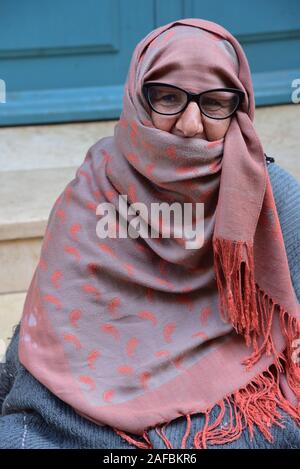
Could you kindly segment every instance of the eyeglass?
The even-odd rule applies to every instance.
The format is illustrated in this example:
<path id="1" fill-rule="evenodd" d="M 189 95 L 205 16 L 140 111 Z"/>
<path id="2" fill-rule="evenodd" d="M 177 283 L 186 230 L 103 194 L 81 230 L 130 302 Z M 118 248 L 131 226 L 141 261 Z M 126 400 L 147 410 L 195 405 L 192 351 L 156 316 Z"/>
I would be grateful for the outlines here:
<path id="1" fill-rule="evenodd" d="M 142 91 L 145 98 L 152 110 L 159 114 L 166 115 L 174 115 L 184 111 L 190 102 L 193 101 L 197 103 L 201 112 L 206 116 L 213 119 L 225 119 L 233 115 L 240 106 L 244 99 L 245 93 L 241 90 L 233 88 L 219 88 L 208 90 L 198 94 L 186 91 L 174 85 L 155 82 L 148 82 L 143 84 Z"/>

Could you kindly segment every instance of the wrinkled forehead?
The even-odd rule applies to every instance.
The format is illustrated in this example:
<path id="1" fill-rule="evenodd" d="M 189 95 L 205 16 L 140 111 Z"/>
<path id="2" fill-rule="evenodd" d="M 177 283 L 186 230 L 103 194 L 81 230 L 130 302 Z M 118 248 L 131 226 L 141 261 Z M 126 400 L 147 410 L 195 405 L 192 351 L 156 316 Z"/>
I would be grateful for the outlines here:
<path id="1" fill-rule="evenodd" d="M 239 64 L 237 56 L 233 46 L 226 40 L 213 33 L 209 32 L 197 27 L 182 25 L 176 25 L 162 33 L 152 41 L 142 56 L 139 71 L 139 76 L 143 82 L 150 81 L 160 82 L 173 84 L 193 92 L 200 92 L 209 88 L 216 87 L 223 87 L 236 86 L 239 69 Z"/>

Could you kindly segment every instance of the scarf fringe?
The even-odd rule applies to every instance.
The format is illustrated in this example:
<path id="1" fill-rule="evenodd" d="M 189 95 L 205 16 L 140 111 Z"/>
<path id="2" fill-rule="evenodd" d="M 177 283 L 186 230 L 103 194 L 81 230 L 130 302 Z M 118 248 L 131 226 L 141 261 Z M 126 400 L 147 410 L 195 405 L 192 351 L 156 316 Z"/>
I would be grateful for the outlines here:
<path id="1" fill-rule="evenodd" d="M 274 425 L 284 428 L 283 417 L 279 409 L 285 412 L 300 426 L 300 363 L 293 359 L 293 341 L 300 338 L 300 322 L 285 311 L 283 307 L 274 301 L 254 282 L 254 267 L 253 244 L 245 242 L 234 242 L 217 237 L 213 242 L 216 279 L 219 293 L 221 315 L 224 320 L 231 323 L 238 334 L 244 335 L 247 347 L 252 346 L 253 350 L 252 354 L 242 362 L 248 371 L 261 358 L 263 354 L 274 355 L 274 362 L 269 369 L 262 372 L 243 388 L 226 397 L 216 404 L 220 407 L 219 415 L 210 424 L 211 410 L 215 405 L 204 411 L 205 422 L 202 430 L 196 432 L 193 439 L 194 449 L 206 449 L 208 445 L 221 445 L 235 441 L 240 437 L 244 429 L 248 429 L 250 439 L 253 440 L 255 428 L 259 430 L 269 442 L 274 441 L 270 429 Z M 277 308 L 281 330 L 285 339 L 286 347 L 283 352 L 278 352 L 275 348 L 271 332 L 274 315 Z M 285 373 L 289 387 L 297 398 L 297 406 L 292 405 L 282 394 L 279 381 L 280 373 Z M 153 449 L 147 430 L 143 435 L 144 442 L 135 440 L 124 432 L 113 429 L 128 442 L 140 448 Z M 168 449 L 173 447 L 164 431 L 169 422 L 154 428 Z M 181 448 L 185 448 L 187 440 L 191 432 L 191 414 L 186 414 L 187 423 L 186 430 L 181 443 Z M 225 415 L 226 405 L 229 409 L 229 421 L 222 424 Z"/>
<path id="2" fill-rule="evenodd" d="M 210 424 L 209 420 L 211 408 L 206 414 L 206 421 L 202 430 L 197 432 L 194 437 L 194 447 L 198 449 L 207 449 L 207 444 L 212 445 L 223 445 L 239 439 L 243 431 L 247 428 L 251 442 L 254 437 L 255 427 L 259 430 L 270 443 L 274 440 L 270 429 L 274 425 L 284 428 L 284 416 L 278 411 L 281 409 L 293 418 L 299 427 L 300 425 L 300 416 L 299 409 L 293 407 L 283 395 L 280 389 L 279 380 L 280 370 L 275 366 L 278 373 L 272 371 L 273 364 L 269 370 L 265 371 L 259 375 L 244 388 L 237 391 L 232 395 L 217 404 L 220 406 L 220 412 L 215 421 Z M 224 416 L 226 403 L 229 408 L 229 421 L 221 426 Z"/>
<path id="3" fill-rule="evenodd" d="M 219 413 L 211 423 L 211 412 L 215 405 L 211 407 L 204 412 L 205 422 L 202 430 L 196 432 L 193 438 L 193 449 L 207 449 L 207 445 L 223 445 L 239 439 L 245 429 L 248 430 L 250 440 L 253 440 L 256 427 L 271 444 L 273 439 L 270 429 L 274 425 L 284 428 L 284 418 L 279 409 L 283 410 L 300 426 L 300 408 L 292 405 L 283 395 L 280 388 L 279 377 L 284 365 L 280 362 L 280 367 L 273 363 L 268 370 L 262 372 L 245 387 L 226 397 L 216 404 L 220 409 Z M 148 433 L 149 429 L 143 433 L 143 442 L 133 438 L 123 431 L 113 428 L 117 434 L 129 443 L 139 448 L 148 449 L 153 449 Z M 167 449 L 173 449 L 172 443 L 165 434 L 165 429 L 173 420 L 160 426 L 153 427 L 157 434 L 162 439 Z M 182 439 L 180 448 L 185 449 L 188 438 L 191 434 L 191 414 L 185 415 L 187 422 L 186 429 Z M 281 360 L 287 364 L 287 360 L 283 354 Z M 229 415 L 224 415 L 227 407 Z"/>
<path id="4" fill-rule="evenodd" d="M 113 430 L 122 438 L 127 442 L 141 449 L 152 449 L 152 445 L 148 436 L 147 431 L 143 433 L 142 437 L 145 441 L 140 441 L 134 438 L 127 433 L 118 429 L 113 427 Z"/>
<path id="5" fill-rule="evenodd" d="M 293 341 L 300 337 L 300 322 L 294 317 L 285 311 L 283 307 L 274 301 L 254 282 L 254 265 L 253 244 L 248 242 L 234 242 L 217 237 L 213 242 L 216 278 L 219 294 L 221 317 L 227 322 L 231 322 L 237 333 L 243 335 L 247 346 L 252 346 L 253 352 L 243 363 L 248 371 L 264 354 L 269 355 L 273 354 L 277 367 L 281 367 L 280 360 L 284 355 L 276 351 L 273 341 L 271 332 L 275 310 L 278 309 L 281 331 L 285 339 L 289 360 L 287 372 L 293 376 L 290 382 L 293 390 L 297 390 L 297 398 L 299 394 L 299 385 L 292 384 L 299 380 L 299 368 L 291 359 L 292 355 Z M 246 259 L 241 255 L 246 252 Z"/>

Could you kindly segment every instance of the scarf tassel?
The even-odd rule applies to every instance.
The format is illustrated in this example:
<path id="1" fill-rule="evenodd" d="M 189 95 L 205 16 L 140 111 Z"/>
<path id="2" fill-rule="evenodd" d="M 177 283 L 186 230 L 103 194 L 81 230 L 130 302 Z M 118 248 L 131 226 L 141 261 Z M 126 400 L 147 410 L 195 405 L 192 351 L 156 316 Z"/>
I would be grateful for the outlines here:
<path id="1" fill-rule="evenodd" d="M 275 312 L 277 308 L 282 333 L 285 339 L 287 355 L 289 358 L 286 371 L 290 378 L 289 382 L 292 390 L 296 389 L 296 394 L 299 398 L 299 366 L 292 359 L 294 341 L 300 337 L 300 323 L 297 319 L 286 312 L 284 308 L 271 299 L 254 281 L 254 265 L 253 244 L 245 242 L 234 242 L 217 237 L 213 242 L 215 271 L 219 297 L 221 316 L 225 322 L 231 322 L 237 333 L 243 335 L 247 346 L 252 346 L 253 352 L 243 363 L 248 371 L 264 354 L 269 355 L 273 354 L 276 365 L 283 372 L 281 362 L 283 354 L 276 351 L 273 341 L 271 331 Z M 246 258 L 242 256 L 246 251 Z"/>
<path id="2" fill-rule="evenodd" d="M 206 422 L 202 430 L 197 432 L 194 437 L 194 447 L 198 449 L 207 449 L 207 445 L 223 445 L 239 439 L 245 429 L 247 429 L 250 441 L 252 441 L 256 427 L 269 443 L 273 443 L 273 437 L 270 429 L 274 425 L 285 428 L 283 415 L 280 413 L 279 408 L 292 417 L 299 427 L 300 425 L 300 414 L 298 409 L 291 405 L 281 392 L 279 381 L 280 370 L 273 364 L 270 368 L 259 375 L 244 388 L 237 391 L 218 404 L 221 409 L 220 413 L 216 420 L 209 425 L 210 410 L 206 414 Z M 220 420 L 223 421 L 224 413 L 224 405 L 227 405 L 229 409 L 229 420 L 220 425 Z M 274 365 L 276 370 L 271 370 Z"/>
<path id="3" fill-rule="evenodd" d="M 226 321 L 230 321 L 238 334 L 243 334 L 247 347 L 252 346 L 253 350 L 252 354 L 242 362 L 249 370 L 261 357 L 265 353 L 274 355 L 274 363 L 266 370 L 261 373 L 243 388 L 234 392 L 216 404 L 220 409 L 219 415 L 210 423 L 212 406 L 204 412 L 205 420 L 202 430 L 196 432 L 193 438 L 193 444 L 195 449 L 206 449 L 208 445 L 223 445 L 237 440 L 246 428 L 252 441 L 256 427 L 270 443 L 274 440 L 270 430 L 274 424 L 284 429 L 284 418 L 278 409 L 286 413 L 300 426 L 300 366 L 299 361 L 293 359 L 293 341 L 300 338 L 300 323 L 275 302 L 255 283 L 254 278 L 253 246 L 249 243 L 243 242 L 234 242 L 217 237 L 213 242 L 216 279 L 219 292 L 221 317 Z M 276 351 L 272 338 L 271 329 L 276 307 L 278 311 L 281 329 L 287 346 L 283 352 Z M 285 373 L 289 387 L 296 396 L 298 404 L 294 406 L 282 394 L 279 381 L 280 373 Z M 153 448 L 147 432 L 143 433 L 144 443 L 129 437 L 126 433 L 115 429 L 126 441 L 140 448 L 149 449 Z M 173 448 L 164 431 L 169 422 L 155 427 L 155 431 L 161 438 L 167 448 Z M 187 440 L 191 433 L 191 417 L 188 413 L 186 430 L 181 442 L 181 448 L 185 449 Z M 229 417 L 225 418 L 226 406 L 229 410 Z"/>
<path id="4" fill-rule="evenodd" d="M 113 427 L 113 430 L 122 438 L 127 442 L 130 444 L 135 446 L 140 449 L 152 449 L 152 445 L 148 436 L 147 431 L 144 431 L 142 437 L 145 441 L 141 441 L 134 438 L 127 433 L 118 429 Z"/>
<path id="5" fill-rule="evenodd" d="M 192 448 L 199 449 L 206 449 L 210 446 L 227 444 L 239 439 L 246 428 L 251 442 L 254 437 L 255 427 L 259 430 L 270 443 L 274 440 L 270 429 L 274 425 L 284 428 L 284 418 L 279 409 L 288 413 L 300 428 L 300 408 L 294 406 L 285 398 L 280 389 L 279 376 L 283 368 L 282 362 L 279 367 L 273 363 L 270 368 L 260 374 L 243 388 L 226 397 L 215 405 L 220 408 L 219 414 L 210 424 L 212 407 L 201 414 L 205 416 L 203 428 L 194 434 Z M 154 449 L 149 437 L 148 432 L 144 431 L 142 442 L 129 436 L 126 432 L 120 431 L 114 428 L 115 432 L 129 443 L 139 448 L 148 449 Z M 165 429 L 172 421 L 159 426 L 154 427 L 157 434 L 163 441 L 167 449 L 173 449 L 172 443 L 165 434 Z M 191 414 L 185 415 L 187 422 L 186 429 L 181 441 L 180 449 L 185 449 L 188 438 L 191 434 Z M 282 355 L 281 360 L 287 362 L 286 358 Z M 229 411 L 226 416 L 226 407 Z"/>

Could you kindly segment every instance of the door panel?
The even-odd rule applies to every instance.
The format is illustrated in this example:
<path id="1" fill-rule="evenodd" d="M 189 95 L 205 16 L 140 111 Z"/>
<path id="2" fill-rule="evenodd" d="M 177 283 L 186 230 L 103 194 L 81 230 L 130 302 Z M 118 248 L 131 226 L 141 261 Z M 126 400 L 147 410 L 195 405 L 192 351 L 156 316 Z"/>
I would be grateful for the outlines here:
<path id="1" fill-rule="evenodd" d="M 256 101 L 257 105 L 291 102 L 292 82 L 295 78 L 300 78 L 300 19 L 297 0 L 284 0 L 247 1 L 229 0 L 225 3 L 221 0 L 73 0 L 28 0 L 23 2 L 19 0 L 0 0 L 0 79 L 4 80 L 6 87 L 6 103 L 0 103 L 0 125 L 11 125 L 35 123 L 76 121 L 118 118 L 121 110 L 123 89 L 132 53 L 137 43 L 155 27 L 180 18 L 198 17 L 218 22 L 231 31 L 242 44 L 248 58 L 253 77 Z"/>

